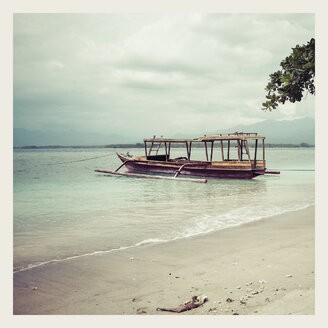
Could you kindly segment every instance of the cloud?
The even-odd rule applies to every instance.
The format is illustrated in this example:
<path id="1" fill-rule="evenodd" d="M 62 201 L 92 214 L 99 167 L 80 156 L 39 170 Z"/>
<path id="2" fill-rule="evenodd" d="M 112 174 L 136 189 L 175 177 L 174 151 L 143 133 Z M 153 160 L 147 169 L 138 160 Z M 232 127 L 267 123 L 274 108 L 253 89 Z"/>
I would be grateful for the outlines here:
<path id="1" fill-rule="evenodd" d="M 177 132 L 208 131 L 219 126 L 224 129 L 240 124 L 252 123 L 265 118 L 286 118 L 314 116 L 314 101 L 309 98 L 306 103 L 284 106 L 269 115 L 260 111 L 261 104 L 265 99 L 265 87 L 269 74 L 278 69 L 280 61 L 289 54 L 293 45 L 306 43 L 314 34 L 314 14 L 177 14 L 171 15 L 155 14 L 14 14 L 14 127 L 43 130 L 51 126 L 57 128 L 119 133 L 147 135 L 161 130 L 163 134 L 173 134 Z"/>

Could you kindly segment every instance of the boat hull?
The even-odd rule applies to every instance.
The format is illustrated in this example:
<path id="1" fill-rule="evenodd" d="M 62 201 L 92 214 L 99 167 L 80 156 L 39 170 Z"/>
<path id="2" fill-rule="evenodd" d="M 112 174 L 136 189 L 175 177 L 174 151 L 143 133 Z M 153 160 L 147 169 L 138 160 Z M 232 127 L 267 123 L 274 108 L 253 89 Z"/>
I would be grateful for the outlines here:
<path id="1" fill-rule="evenodd" d="M 244 168 L 240 167 L 236 168 L 215 166 L 205 162 L 203 163 L 194 163 L 190 166 L 183 167 L 179 175 L 192 176 L 225 179 L 251 179 L 259 175 L 263 175 L 265 173 L 265 169 L 253 169 L 249 167 Z M 152 161 L 146 160 L 142 161 L 133 159 L 133 157 L 125 156 L 121 154 L 117 154 L 118 156 L 129 172 L 136 172 L 152 174 L 169 174 L 174 176 L 178 169 L 185 163 Z"/>

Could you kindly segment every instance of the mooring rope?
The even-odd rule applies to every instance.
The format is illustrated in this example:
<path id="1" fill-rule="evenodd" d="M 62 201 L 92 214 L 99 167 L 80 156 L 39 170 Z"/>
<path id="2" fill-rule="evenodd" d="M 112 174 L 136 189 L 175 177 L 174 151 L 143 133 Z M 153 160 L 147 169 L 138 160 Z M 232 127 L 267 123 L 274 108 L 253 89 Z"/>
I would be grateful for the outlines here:
<path id="1" fill-rule="evenodd" d="M 109 156 L 111 156 L 114 154 L 108 154 L 106 155 L 94 157 L 83 159 L 73 161 L 63 162 L 54 163 L 42 164 L 45 165 L 58 165 L 72 163 L 86 161 L 95 159 Z"/>

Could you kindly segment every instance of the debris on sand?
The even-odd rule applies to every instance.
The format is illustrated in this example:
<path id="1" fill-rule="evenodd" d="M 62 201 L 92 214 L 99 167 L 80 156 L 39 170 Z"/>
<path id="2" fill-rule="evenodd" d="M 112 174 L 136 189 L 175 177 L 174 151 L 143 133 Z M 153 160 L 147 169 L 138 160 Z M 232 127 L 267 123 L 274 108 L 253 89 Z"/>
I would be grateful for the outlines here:
<path id="1" fill-rule="evenodd" d="M 240 299 L 240 304 L 246 305 L 245 304 L 247 303 L 248 297 L 246 296 L 242 296 Z"/>
<path id="2" fill-rule="evenodd" d="M 228 299 L 227 297 L 226 302 L 230 303 L 234 301 L 233 299 L 229 298 Z"/>
<path id="3" fill-rule="evenodd" d="M 206 302 L 208 301 L 208 300 L 207 296 L 193 296 L 191 300 L 175 308 L 158 308 L 155 310 L 160 311 L 165 311 L 179 313 L 193 309 L 198 307 L 202 305 Z"/>
<path id="4" fill-rule="evenodd" d="M 147 313 L 146 310 L 148 308 L 144 307 L 141 307 L 143 308 L 138 308 L 137 310 L 137 314 L 146 314 Z"/>

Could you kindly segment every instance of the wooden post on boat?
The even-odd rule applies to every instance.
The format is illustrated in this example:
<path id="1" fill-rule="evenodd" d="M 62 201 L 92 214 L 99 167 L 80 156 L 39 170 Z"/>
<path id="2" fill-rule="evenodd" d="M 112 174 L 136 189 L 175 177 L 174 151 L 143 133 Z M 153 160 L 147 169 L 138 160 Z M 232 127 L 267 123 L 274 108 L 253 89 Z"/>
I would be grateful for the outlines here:
<path id="1" fill-rule="evenodd" d="M 152 141 L 150 147 L 148 154 L 149 157 L 151 154 L 152 149 L 153 147 L 154 141 Z M 154 135 L 153 138 L 154 140 L 156 137 L 156 135 Z"/>
<path id="2" fill-rule="evenodd" d="M 213 151 L 214 141 L 212 141 L 211 144 L 211 151 L 210 160 L 212 163 L 213 155 Z"/>
<path id="3" fill-rule="evenodd" d="M 161 141 L 160 141 L 156 150 L 156 155 L 157 155 L 159 150 L 161 146 Z"/>
<path id="4" fill-rule="evenodd" d="M 206 157 L 206 161 L 208 161 L 208 155 L 207 142 L 205 141 L 204 143 L 205 147 Z"/>
<path id="5" fill-rule="evenodd" d="M 257 153 L 258 139 L 255 140 L 255 144 L 254 159 L 254 168 L 256 168 Z"/>
<path id="6" fill-rule="evenodd" d="M 167 144 L 168 143 L 164 142 L 165 153 L 166 159 L 166 163 L 168 161 L 168 157 L 167 148 Z"/>
<path id="7" fill-rule="evenodd" d="M 238 154 L 238 160 L 241 161 L 241 157 L 240 150 L 241 146 L 240 148 L 240 144 L 239 140 L 237 140 Z"/>
<path id="8" fill-rule="evenodd" d="M 246 149 L 248 157 L 249 163 L 251 161 L 249 149 L 249 145 L 247 140 L 245 141 L 246 145 Z"/>
<path id="9" fill-rule="evenodd" d="M 228 140 L 228 144 L 227 157 L 228 162 L 230 159 L 230 140 Z"/>
<path id="10" fill-rule="evenodd" d="M 146 158 L 147 156 L 147 143 L 148 142 L 144 141 L 145 153 Z"/>
<path id="11" fill-rule="evenodd" d="M 190 140 L 189 145 L 189 152 L 188 159 L 190 162 L 191 154 L 192 142 Z"/>
<path id="12" fill-rule="evenodd" d="M 224 161 L 224 152 L 223 145 L 223 141 L 222 140 L 220 141 L 221 145 L 221 149 L 222 161 Z"/>
<path id="13" fill-rule="evenodd" d="M 263 138 L 262 140 L 263 154 L 263 163 L 265 160 L 265 142 Z"/>
<path id="14" fill-rule="evenodd" d="M 188 142 L 184 143 L 186 144 L 187 155 L 188 161 L 190 161 L 191 147 L 191 141 L 189 146 L 188 147 Z"/>
<path id="15" fill-rule="evenodd" d="M 148 156 L 150 156 L 152 150 L 153 144 L 153 143 L 152 141 L 148 152 Z"/>

